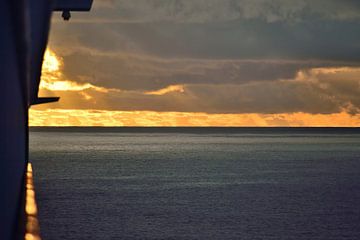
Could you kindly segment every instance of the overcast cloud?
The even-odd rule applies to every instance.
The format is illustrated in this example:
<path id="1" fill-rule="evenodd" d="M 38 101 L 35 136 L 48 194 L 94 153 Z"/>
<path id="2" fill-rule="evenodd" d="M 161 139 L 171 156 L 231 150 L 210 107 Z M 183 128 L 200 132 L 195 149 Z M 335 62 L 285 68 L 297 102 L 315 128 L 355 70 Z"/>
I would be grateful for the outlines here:
<path id="1" fill-rule="evenodd" d="M 275 1 L 259 0 L 109 0 L 96 2 L 93 11 L 86 15 L 74 13 L 70 23 L 63 23 L 58 15 L 54 16 L 50 46 L 63 61 L 62 80 L 68 80 L 80 83 L 89 83 L 97 86 L 116 90 L 105 93 L 91 89 L 79 91 L 59 91 L 51 93 L 44 90 L 42 94 L 57 94 L 62 96 L 61 102 L 50 107 L 113 110 L 140 110 L 227 113 L 286 113 L 295 112 L 318 113 L 335 113 L 345 111 L 351 114 L 357 113 L 360 106 L 360 30 L 360 2 L 348 0 L 301 0 L 297 1 L 279 0 Z M 170 86 L 181 86 L 182 91 L 171 91 L 161 95 L 146 94 L 150 91 L 157 91 Z"/>

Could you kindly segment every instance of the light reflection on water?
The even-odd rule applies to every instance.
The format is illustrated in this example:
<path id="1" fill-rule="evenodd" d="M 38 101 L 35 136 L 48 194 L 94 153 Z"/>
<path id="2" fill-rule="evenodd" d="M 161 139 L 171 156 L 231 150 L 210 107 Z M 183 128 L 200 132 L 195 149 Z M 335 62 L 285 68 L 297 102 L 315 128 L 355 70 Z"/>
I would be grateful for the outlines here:
<path id="1" fill-rule="evenodd" d="M 40 235 L 39 227 L 39 223 L 37 217 L 38 212 L 37 210 L 37 206 L 35 198 L 35 193 L 33 181 L 33 173 L 32 164 L 28 163 L 27 167 L 26 178 L 26 184 L 25 207 L 26 219 L 25 240 L 41 240 Z"/>

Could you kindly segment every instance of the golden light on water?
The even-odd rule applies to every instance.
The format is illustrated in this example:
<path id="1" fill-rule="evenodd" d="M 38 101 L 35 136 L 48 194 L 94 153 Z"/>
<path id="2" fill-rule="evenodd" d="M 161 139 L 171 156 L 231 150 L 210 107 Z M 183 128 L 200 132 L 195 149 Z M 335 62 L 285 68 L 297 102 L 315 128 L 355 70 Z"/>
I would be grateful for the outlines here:
<path id="1" fill-rule="evenodd" d="M 39 240 L 42 239 L 38 236 L 34 236 L 33 234 L 28 234 L 28 232 L 25 236 L 25 240 Z"/>
<path id="2" fill-rule="evenodd" d="M 37 212 L 38 214 L 35 196 L 35 193 L 33 181 L 33 172 L 31 163 L 28 163 L 27 167 L 26 180 L 26 190 L 25 203 L 26 223 L 26 227 L 25 240 L 41 240 L 39 233 L 39 223 L 37 217 Z"/>

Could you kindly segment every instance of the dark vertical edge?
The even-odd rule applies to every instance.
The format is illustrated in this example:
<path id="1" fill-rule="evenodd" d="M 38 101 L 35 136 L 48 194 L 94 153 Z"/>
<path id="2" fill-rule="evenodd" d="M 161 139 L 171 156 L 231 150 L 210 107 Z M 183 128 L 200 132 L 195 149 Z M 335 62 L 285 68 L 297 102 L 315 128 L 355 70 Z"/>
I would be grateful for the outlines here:
<path id="1" fill-rule="evenodd" d="M 23 240 L 25 239 L 26 227 L 26 214 L 25 209 L 26 199 L 26 171 L 24 171 L 24 172 L 21 189 L 22 189 L 21 193 L 20 194 L 19 206 L 17 210 L 17 216 L 15 224 L 14 222 L 15 227 L 14 228 L 13 235 L 12 239 L 17 240 Z"/>
<path id="2" fill-rule="evenodd" d="M 12 237 L 11 239 L 20 240 L 25 240 L 26 224 L 26 213 L 25 209 L 26 203 L 26 177 L 29 149 L 28 107 L 29 97 L 29 81 L 30 59 L 29 57 L 30 51 L 29 18 L 28 8 L 31 2 L 23 0 L 19 0 L 17 1 L 9 1 L 13 25 L 13 32 L 15 41 L 19 78 L 19 83 L 21 87 L 23 120 L 23 136 L 25 137 L 24 141 L 25 145 L 22 151 L 24 151 L 24 158 L 22 163 L 23 167 L 22 177 L 19 192 L 19 198 L 17 202 L 16 217 L 12 225 L 13 226 Z"/>

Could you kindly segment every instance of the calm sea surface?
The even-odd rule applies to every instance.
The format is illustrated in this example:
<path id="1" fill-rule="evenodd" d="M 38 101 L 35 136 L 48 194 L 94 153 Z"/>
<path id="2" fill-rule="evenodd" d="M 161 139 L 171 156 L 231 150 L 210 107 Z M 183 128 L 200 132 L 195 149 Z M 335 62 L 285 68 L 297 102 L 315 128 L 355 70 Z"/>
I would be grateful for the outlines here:
<path id="1" fill-rule="evenodd" d="M 312 129 L 194 128 L 158 128 L 54 129 L 32 129 L 30 136 L 30 158 L 33 163 L 42 237 L 46 240 L 117 239 L 297 239 L 321 239 L 325 240 L 360 239 L 360 129 Z"/>

